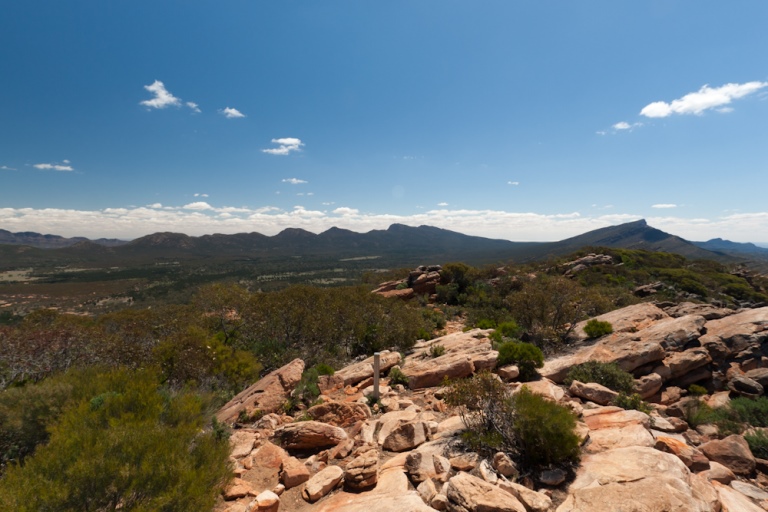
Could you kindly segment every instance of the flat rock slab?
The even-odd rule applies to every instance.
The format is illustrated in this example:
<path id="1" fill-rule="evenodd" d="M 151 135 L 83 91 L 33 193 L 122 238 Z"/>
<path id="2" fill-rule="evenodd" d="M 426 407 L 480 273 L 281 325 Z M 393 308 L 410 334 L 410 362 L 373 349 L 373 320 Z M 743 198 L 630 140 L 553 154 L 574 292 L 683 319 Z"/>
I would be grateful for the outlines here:
<path id="1" fill-rule="evenodd" d="M 635 425 L 640 425 L 647 429 L 650 428 L 650 417 L 646 414 L 642 412 L 634 410 L 627 410 L 614 406 L 608 406 L 595 409 L 587 410 L 583 411 L 583 421 L 592 431 L 607 428 L 620 428 Z"/>
<path id="2" fill-rule="evenodd" d="M 656 321 L 670 317 L 665 312 L 653 304 L 649 303 L 640 303 L 606 313 L 594 318 L 599 321 L 606 321 L 611 323 L 614 333 L 627 332 L 635 332 L 650 326 Z M 584 332 L 584 328 L 589 320 L 585 320 L 576 324 L 573 330 L 572 337 L 581 340 L 587 339 L 588 335 Z"/>
<path id="3" fill-rule="evenodd" d="M 281 427 L 275 431 L 275 435 L 281 442 L 282 447 L 288 450 L 314 449 L 334 446 L 348 438 L 347 434 L 342 428 L 324 423 L 313 421 L 303 421 L 289 424 Z"/>
<path id="4" fill-rule="evenodd" d="M 460 472 L 448 481 L 447 496 L 449 501 L 448 510 L 459 512 L 472 512 L 476 511 L 491 512 L 526 512 L 525 508 L 519 500 L 509 493 L 481 479 L 464 472 Z"/>
<path id="5" fill-rule="evenodd" d="M 334 376 L 343 379 L 344 385 L 355 385 L 369 378 L 373 377 L 374 371 L 373 367 L 374 357 L 372 356 L 360 362 L 353 364 L 335 372 Z M 380 372 L 384 373 L 394 366 L 400 363 L 400 353 L 386 350 L 380 353 Z"/>
<path id="6" fill-rule="evenodd" d="M 590 431 L 589 438 L 589 442 L 584 449 L 586 453 L 598 453 L 617 448 L 633 446 L 654 447 L 654 439 L 651 433 L 641 424 L 633 424 L 625 427 L 618 427 L 606 428 Z"/>

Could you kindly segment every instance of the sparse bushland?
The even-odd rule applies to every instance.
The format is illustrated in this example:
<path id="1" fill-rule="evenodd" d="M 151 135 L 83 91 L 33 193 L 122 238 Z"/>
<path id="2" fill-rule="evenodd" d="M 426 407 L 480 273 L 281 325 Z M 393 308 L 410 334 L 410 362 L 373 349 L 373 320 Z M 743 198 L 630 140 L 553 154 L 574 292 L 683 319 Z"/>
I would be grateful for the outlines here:
<path id="1" fill-rule="evenodd" d="M 398 384 L 408 387 L 409 381 L 408 377 L 397 367 L 393 367 L 388 373 L 389 383 L 390 386 L 394 386 Z"/>
<path id="2" fill-rule="evenodd" d="M 493 374 L 483 372 L 470 378 L 457 381 L 451 384 L 445 398 L 447 404 L 457 408 L 466 428 L 462 435 L 462 440 L 470 449 L 489 454 L 498 451 L 505 451 L 518 461 L 523 472 L 531 472 L 539 468 L 550 466 L 567 466 L 578 461 L 580 441 L 575 432 L 576 418 L 572 412 L 566 408 L 532 393 L 524 386 L 516 395 L 511 395 L 504 384 Z"/>
<path id="3" fill-rule="evenodd" d="M 646 402 L 642 398 L 639 394 L 635 393 L 628 394 L 621 391 L 618 396 L 612 401 L 613 405 L 629 410 L 637 410 L 646 414 L 650 414 L 652 410 L 651 406 Z"/>
<path id="4" fill-rule="evenodd" d="M 291 397 L 283 408 L 286 413 L 291 413 L 296 411 L 300 405 L 307 407 L 314 405 L 321 393 L 318 384 L 320 375 L 332 375 L 336 372 L 330 365 L 323 363 L 319 363 L 314 366 L 305 370 Z"/>
<path id="5" fill-rule="evenodd" d="M 584 327 L 584 331 L 589 338 L 597 338 L 609 334 L 613 333 L 613 328 L 610 322 L 604 321 L 600 321 L 596 319 L 590 319 Z"/>
<path id="6" fill-rule="evenodd" d="M 768 397 L 760 397 L 756 399 L 741 397 L 731 400 L 728 405 L 718 408 L 711 408 L 698 397 L 690 401 L 684 411 L 684 418 L 692 428 L 704 424 L 716 424 L 722 436 L 732 433 L 741 433 L 751 427 L 768 427 Z"/>
<path id="7" fill-rule="evenodd" d="M 614 391 L 628 395 L 632 393 L 634 382 L 633 376 L 620 368 L 614 363 L 606 363 L 595 361 L 589 361 L 571 367 L 563 383 L 569 386 L 574 380 L 585 383 L 596 383 L 606 387 Z"/>
<path id="8" fill-rule="evenodd" d="M 744 439 L 746 440 L 753 455 L 758 458 L 764 459 L 768 457 L 768 433 L 762 430 L 757 430 L 745 434 Z"/>
<path id="9" fill-rule="evenodd" d="M 228 463 L 229 445 L 226 433 L 219 427 L 205 426 L 212 413 L 210 396 L 186 391 L 175 392 L 161 386 L 157 374 L 150 371 L 117 370 L 103 373 L 90 370 L 84 373 L 75 372 L 50 381 L 11 390 L 27 404 L 40 397 L 47 397 L 46 408 L 8 429 L 13 418 L 5 418 L 2 429 L 5 440 L 9 434 L 20 434 L 17 447 L 27 442 L 26 458 L 11 460 L 0 480 L 0 509 L 20 511 L 58 510 L 133 510 L 202 511 L 211 509 L 218 491 L 230 476 Z M 40 420 L 45 421 L 50 438 L 31 440 L 28 436 Z M 23 406 L 4 403 L 5 409 Z"/>

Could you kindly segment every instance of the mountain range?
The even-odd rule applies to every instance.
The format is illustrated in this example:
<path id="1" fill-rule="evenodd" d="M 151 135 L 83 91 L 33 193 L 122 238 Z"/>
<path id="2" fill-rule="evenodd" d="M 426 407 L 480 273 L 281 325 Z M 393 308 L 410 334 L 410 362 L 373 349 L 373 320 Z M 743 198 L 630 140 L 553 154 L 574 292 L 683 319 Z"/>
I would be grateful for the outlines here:
<path id="1" fill-rule="evenodd" d="M 71 238 L 27 232 L 17 234 L 0 229 L 0 254 L 5 265 L 43 263 L 111 265 L 150 263 L 166 260 L 233 260 L 270 259 L 295 257 L 321 259 L 382 258 L 407 265 L 433 261 L 461 261 L 478 264 L 512 260 L 520 262 L 539 260 L 568 254 L 585 247 L 605 247 L 639 249 L 677 253 L 692 259 L 709 259 L 733 263 L 746 260 L 768 261 L 768 250 L 752 244 L 737 243 L 717 238 L 706 242 L 692 242 L 649 226 L 645 219 L 599 229 L 557 242 L 515 242 L 467 235 L 431 226 L 412 227 L 394 223 L 387 229 L 359 233 L 335 227 L 319 234 L 296 228 L 289 228 L 271 237 L 259 233 L 217 234 L 195 237 L 177 233 L 156 233 L 130 241 L 110 239 L 89 240 L 81 237 Z"/>

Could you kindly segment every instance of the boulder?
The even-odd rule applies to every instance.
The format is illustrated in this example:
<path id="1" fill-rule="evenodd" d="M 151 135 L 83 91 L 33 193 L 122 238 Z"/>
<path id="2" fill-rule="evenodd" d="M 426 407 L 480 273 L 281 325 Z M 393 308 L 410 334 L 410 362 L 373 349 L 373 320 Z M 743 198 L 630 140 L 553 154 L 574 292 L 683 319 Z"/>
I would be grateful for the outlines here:
<path id="1" fill-rule="evenodd" d="M 252 485 L 248 482 L 239 478 L 234 478 L 224 490 L 223 493 L 223 497 L 225 501 L 230 501 L 242 498 L 253 493 Z"/>
<path id="2" fill-rule="evenodd" d="M 450 380 L 462 378 L 470 376 L 475 370 L 474 364 L 469 356 L 461 352 L 456 353 L 447 353 L 439 357 L 409 364 L 405 368 L 403 372 L 409 380 L 408 387 L 413 390 L 418 389 L 439 386 L 446 378 Z"/>
<path id="3" fill-rule="evenodd" d="M 720 440 L 714 440 L 704 444 L 699 447 L 700 451 L 712 461 L 718 462 L 731 470 L 738 475 L 750 475 L 755 469 L 755 459 L 751 452 L 747 443 L 741 435 L 732 435 Z"/>
<path id="4" fill-rule="evenodd" d="M 341 427 L 348 427 L 359 421 L 365 420 L 371 416 L 370 408 L 365 404 L 357 402 L 344 402 L 330 401 L 310 407 L 306 412 L 313 420 L 334 425 Z"/>
<path id="5" fill-rule="evenodd" d="M 691 371 L 711 363 L 712 359 L 708 351 L 700 347 L 696 347 L 682 352 L 672 353 L 663 360 L 662 364 L 656 367 L 653 372 L 661 376 L 664 381 L 675 379 L 682 377 Z"/>
<path id="6" fill-rule="evenodd" d="M 710 353 L 714 359 L 724 359 L 742 351 L 751 346 L 758 346 L 768 338 L 768 307 L 746 310 L 720 319 L 708 321 L 705 325 L 706 333 L 700 337 L 699 341 Z"/>
<path id="7" fill-rule="evenodd" d="M 552 501 L 550 497 L 540 492 L 533 491 L 522 485 L 509 481 L 503 480 L 498 483 L 498 487 L 507 492 L 519 500 L 524 506 L 527 511 L 532 512 L 547 512 L 551 510 L 552 506 Z"/>
<path id="8" fill-rule="evenodd" d="M 375 486 L 378 480 L 378 471 L 379 467 L 378 460 L 378 453 L 376 449 L 372 449 L 355 458 L 347 464 L 344 479 L 345 486 L 352 490 L 358 491 Z"/>
<path id="9" fill-rule="evenodd" d="M 721 308 L 708 304 L 699 304 L 688 302 L 682 302 L 673 306 L 664 308 L 664 311 L 669 315 L 676 318 L 692 315 L 700 316 L 708 320 L 718 319 L 733 314 L 734 310 L 726 308 Z"/>
<path id="10" fill-rule="evenodd" d="M 705 455 L 695 448 L 680 440 L 675 438 L 664 436 L 656 436 L 655 449 L 676 455 L 690 470 L 696 472 L 708 470 L 710 466 L 710 461 Z"/>
<path id="11" fill-rule="evenodd" d="M 632 425 L 640 425 L 647 429 L 650 428 L 650 417 L 646 414 L 642 412 L 634 410 L 625 410 L 621 408 L 612 406 L 583 411 L 583 420 L 591 430 L 597 430 L 605 428 L 620 428 Z"/>
<path id="12" fill-rule="evenodd" d="M 532 393 L 543 397 L 555 402 L 557 402 L 563 399 L 565 395 L 564 390 L 549 379 L 543 378 L 539 380 L 523 383 L 515 383 L 511 384 L 513 394 L 518 393 L 524 386 Z"/>
<path id="13" fill-rule="evenodd" d="M 282 466 L 283 462 L 291 456 L 282 448 L 268 441 L 266 441 L 254 452 L 252 458 L 254 465 L 261 468 L 277 470 Z"/>
<path id="14" fill-rule="evenodd" d="M 422 499 L 426 504 L 430 504 L 433 498 L 437 495 L 437 491 L 436 487 L 434 483 L 431 479 L 426 479 L 420 483 L 417 487 L 417 491 Z"/>
<path id="15" fill-rule="evenodd" d="M 634 392 L 640 395 L 643 400 L 647 399 L 657 394 L 661 389 L 663 382 L 663 380 L 661 376 L 655 373 L 651 373 L 634 380 Z"/>
<path id="16" fill-rule="evenodd" d="M 687 344 L 698 339 L 702 333 L 706 320 L 703 316 L 695 315 L 691 315 L 678 318 L 663 318 L 642 330 L 642 335 L 644 340 L 658 342 L 665 351 L 682 351 Z"/>
<path id="17" fill-rule="evenodd" d="M 256 434 L 257 433 L 245 430 L 237 430 L 231 435 L 229 440 L 230 446 L 230 456 L 239 459 L 244 457 L 250 454 L 254 447 L 256 442 Z"/>
<path id="18" fill-rule="evenodd" d="M 448 510 L 452 512 L 471 512 L 475 511 L 492 512 L 526 512 L 524 505 L 515 497 L 501 489 L 467 473 L 460 472 L 449 480 L 447 486 Z"/>
<path id="19" fill-rule="evenodd" d="M 756 398 L 762 395 L 764 392 L 763 386 L 754 380 L 744 375 L 736 375 L 728 381 L 728 389 L 737 395 L 752 398 Z"/>
<path id="20" fill-rule="evenodd" d="M 631 332 L 636 332 L 649 326 L 653 323 L 664 318 L 668 318 L 668 315 L 662 310 L 656 306 L 650 303 L 640 303 L 606 313 L 594 318 L 599 321 L 605 321 L 611 323 L 614 333 Z M 573 338 L 584 340 L 589 337 L 583 330 L 588 321 L 586 320 L 576 324 L 571 334 Z"/>
<path id="21" fill-rule="evenodd" d="M 721 505 L 721 512 L 765 512 L 763 508 L 758 506 L 747 497 L 741 493 L 730 487 L 715 481 L 712 483 L 718 494 Z"/>
<path id="22" fill-rule="evenodd" d="M 216 413 L 217 420 L 223 423 L 232 423 L 236 421 L 241 411 L 249 412 L 259 410 L 264 413 L 271 413 L 280 409 L 300 380 L 305 366 L 301 359 L 295 359 L 286 365 L 270 373 L 251 386 L 234 397 Z"/>
<path id="23" fill-rule="evenodd" d="M 757 368 L 750 370 L 745 373 L 745 376 L 759 383 L 764 389 L 768 384 L 768 368 L 763 367 L 761 368 Z"/>
<path id="24" fill-rule="evenodd" d="M 280 500 L 279 496 L 270 490 L 265 490 L 256 496 L 254 502 L 252 502 L 250 510 L 254 512 L 276 512 L 279 510 Z"/>
<path id="25" fill-rule="evenodd" d="M 514 462 L 509 455 L 503 452 L 497 452 L 492 459 L 492 467 L 500 474 L 507 478 L 518 477 L 519 472 Z"/>
<path id="26" fill-rule="evenodd" d="M 574 379 L 569 388 L 569 391 L 572 396 L 576 396 L 596 403 L 602 405 L 609 405 L 618 395 L 618 393 L 606 387 L 594 382 L 588 383 L 583 383 Z"/>
<path id="27" fill-rule="evenodd" d="M 388 470 L 382 469 L 378 477 L 378 483 L 372 490 L 359 493 L 353 493 L 341 491 L 329 496 L 313 509 L 317 512 L 388 512 L 396 511 L 419 512 L 434 512 L 432 508 L 425 504 L 417 492 L 409 489 L 408 479 L 400 468 L 393 468 Z"/>
<path id="28" fill-rule="evenodd" d="M 503 381 L 508 382 L 515 379 L 519 377 L 519 366 L 510 364 L 498 368 L 497 372 L 499 376 Z"/>
<path id="29" fill-rule="evenodd" d="M 623 427 L 612 427 L 595 429 L 590 431 L 589 436 L 589 440 L 584 449 L 586 453 L 597 453 L 621 447 L 638 446 L 650 447 L 654 446 L 654 439 L 652 435 L 642 423 L 630 424 Z"/>
<path id="30" fill-rule="evenodd" d="M 280 473 L 280 480 L 287 490 L 302 484 L 310 479 L 310 472 L 306 465 L 296 458 L 294 457 L 290 457 L 282 462 Z"/>
<path id="31" fill-rule="evenodd" d="M 427 441 L 428 437 L 429 428 L 427 424 L 423 422 L 410 422 L 403 423 L 394 428 L 384 440 L 382 446 L 385 450 L 399 452 L 410 450 Z"/>
<path id="32" fill-rule="evenodd" d="M 305 421 L 284 425 L 275 431 L 275 436 L 281 441 L 281 445 L 286 449 L 291 450 L 316 449 L 334 446 L 347 439 L 347 435 L 345 431 L 339 427 L 315 421 Z"/>
<path id="33" fill-rule="evenodd" d="M 355 385 L 369 378 L 372 378 L 374 373 L 373 369 L 374 357 L 372 356 L 362 361 L 348 366 L 336 372 L 334 376 L 341 378 L 344 382 L 344 386 L 350 386 Z M 400 353 L 385 350 L 380 352 L 380 372 L 383 374 L 392 367 L 400 363 Z"/>
<path id="34" fill-rule="evenodd" d="M 701 475 L 705 476 L 710 481 L 717 481 L 723 484 L 727 485 L 736 479 L 735 474 L 728 468 L 716 461 L 710 461 L 710 465 L 709 470 L 702 472 Z"/>
<path id="35" fill-rule="evenodd" d="M 312 503 L 318 500 L 327 494 L 337 486 L 341 481 L 344 475 L 344 471 L 338 466 L 328 466 L 307 481 L 305 487 L 302 491 L 302 495 L 305 500 Z"/>

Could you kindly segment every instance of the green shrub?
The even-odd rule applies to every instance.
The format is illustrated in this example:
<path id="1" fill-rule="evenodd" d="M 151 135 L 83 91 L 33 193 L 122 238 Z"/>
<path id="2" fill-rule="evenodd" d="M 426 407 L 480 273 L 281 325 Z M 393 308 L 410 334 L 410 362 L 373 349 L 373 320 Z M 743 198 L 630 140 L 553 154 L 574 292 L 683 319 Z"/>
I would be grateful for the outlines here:
<path id="1" fill-rule="evenodd" d="M 434 358 L 439 357 L 445 354 L 446 350 L 444 346 L 439 344 L 433 344 L 435 345 L 431 345 L 429 349 L 429 353 L 430 357 Z"/>
<path id="2" fill-rule="evenodd" d="M 591 338 L 595 338 L 603 336 L 609 334 L 613 332 L 613 328 L 610 322 L 604 321 L 600 321 L 596 319 L 590 319 L 584 327 L 584 332 Z"/>
<path id="3" fill-rule="evenodd" d="M 408 387 L 409 380 L 407 376 L 397 367 L 393 367 L 388 373 L 390 387 L 399 384 Z"/>
<path id="4" fill-rule="evenodd" d="M 563 383 L 569 386 L 575 380 L 585 383 L 596 383 L 606 387 L 617 392 L 628 394 L 632 393 L 634 385 L 634 380 L 632 375 L 618 367 L 616 363 L 606 363 L 595 361 L 589 361 L 571 367 Z"/>
<path id="5" fill-rule="evenodd" d="M 314 366 L 314 367 L 317 371 L 319 376 L 320 375 L 324 375 L 331 376 L 335 374 L 335 371 L 333 367 L 325 363 L 319 363 Z"/>
<path id="6" fill-rule="evenodd" d="M 768 398 L 764 397 L 760 397 L 756 399 L 742 397 L 731 400 L 728 407 L 733 414 L 732 419 L 739 422 L 748 424 L 755 427 L 768 427 Z"/>
<path id="7" fill-rule="evenodd" d="M 706 388 L 702 386 L 695 384 L 693 384 L 689 386 L 688 391 L 690 395 L 695 396 L 702 396 L 707 394 L 708 392 Z"/>
<path id="8" fill-rule="evenodd" d="M 613 400 L 613 405 L 629 410 L 637 410 L 649 414 L 652 410 L 650 406 L 644 401 L 638 393 L 627 394 L 621 391 L 618 396 Z"/>
<path id="9" fill-rule="evenodd" d="M 518 342 L 511 341 L 502 344 L 498 350 L 497 366 L 502 366 L 510 364 L 516 364 L 520 371 L 520 379 L 523 381 L 530 381 L 536 379 L 538 376 L 536 369 L 542 367 L 544 358 L 541 349 L 530 343 Z"/>
<path id="10" fill-rule="evenodd" d="M 39 446 L 23 465 L 10 464 L 0 481 L 0 510 L 28 511 L 121 510 L 129 511 L 148 510 L 179 511 L 212 509 L 219 490 L 232 473 L 228 461 L 230 448 L 224 431 L 206 426 L 211 406 L 204 396 L 186 392 L 174 393 L 158 388 L 158 378 L 150 372 L 113 371 L 96 377 L 89 385 L 95 394 L 70 403 L 55 423 L 49 426 L 50 439 L 47 444 Z"/>
<path id="11" fill-rule="evenodd" d="M 475 323 L 475 327 L 481 329 L 492 329 L 496 328 L 496 322 L 493 320 L 485 318 L 481 319 Z"/>
<path id="12" fill-rule="evenodd" d="M 546 399 L 529 391 L 527 387 L 523 387 L 513 398 L 513 406 L 516 412 L 514 430 L 519 448 L 520 456 L 524 466 L 535 468 L 553 465 L 573 464 L 578 461 L 581 441 L 575 432 L 576 416 L 566 407 Z"/>
<path id="13" fill-rule="evenodd" d="M 761 430 L 757 430 L 750 433 L 745 434 L 744 438 L 747 442 L 753 455 L 758 458 L 764 459 L 768 458 L 768 434 Z"/>

